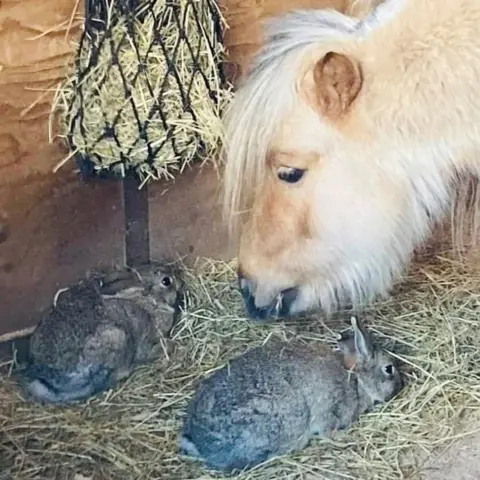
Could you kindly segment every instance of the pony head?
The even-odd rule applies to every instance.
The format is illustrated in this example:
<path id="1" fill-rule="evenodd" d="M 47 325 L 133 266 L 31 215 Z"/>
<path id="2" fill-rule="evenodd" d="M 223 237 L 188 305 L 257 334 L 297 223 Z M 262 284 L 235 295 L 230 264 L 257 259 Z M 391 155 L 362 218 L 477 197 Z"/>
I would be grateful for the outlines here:
<path id="1" fill-rule="evenodd" d="M 273 318 L 303 313 L 321 307 L 327 314 L 344 303 L 356 306 L 380 293 L 385 293 L 402 271 L 415 246 L 427 237 L 432 223 L 447 207 L 451 177 L 448 171 L 439 168 L 422 173 L 419 165 L 414 181 L 406 157 L 415 157 L 415 150 L 402 151 L 401 132 L 396 136 L 379 122 L 383 99 L 374 92 L 367 57 L 361 52 L 359 41 L 380 16 L 392 15 L 392 10 L 383 12 L 378 7 L 377 13 L 361 21 L 334 11 L 293 12 L 272 22 L 264 45 L 239 89 L 225 118 L 226 134 L 225 144 L 224 201 L 225 214 L 238 247 L 238 270 L 239 284 L 250 317 L 262 321 Z M 378 138 L 391 134 L 390 142 L 377 142 Z"/>

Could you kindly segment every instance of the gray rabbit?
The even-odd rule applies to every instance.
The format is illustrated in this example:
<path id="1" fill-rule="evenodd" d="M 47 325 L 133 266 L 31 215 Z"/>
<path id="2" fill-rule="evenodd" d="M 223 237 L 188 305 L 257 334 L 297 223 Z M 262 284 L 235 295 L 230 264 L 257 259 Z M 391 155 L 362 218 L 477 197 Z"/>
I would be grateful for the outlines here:
<path id="1" fill-rule="evenodd" d="M 264 346 L 254 348 L 236 358 L 202 382 L 188 407 L 182 431 L 179 435 L 179 453 L 202 461 L 210 468 L 227 471 L 241 470 L 252 467 L 273 457 L 304 448 L 315 435 L 326 436 L 332 431 L 346 428 L 358 419 L 359 415 L 372 409 L 376 404 L 390 400 L 404 387 L 393 357 L 374 345 L 367 332 L 352 318 L 353 336 L 339 336 L 337 350 L 333 351 L 325 346 L 309 346 L 295 342 L 268 341 Z"/>
<path id="2" fill-rule="evenodd" d="M 29 362 L 27 368 L 16 375 L 28 398 L 36 402 L 61 404 L 85 399 L 98 394 L 114 386 L 117 382 L 130 376 L 136 365 L 149 362 L 172 349 L 167 337 L 173 325 L 180 301 L 180 281 L 173 267 L 159 262 L 153 262 L 135 270 L 123 269 L 104 274 L 95 273 L 67 289 L 63 289 L 57 295 L 52 306 L 41 314 L 41 318 L 30 340 Z"/>

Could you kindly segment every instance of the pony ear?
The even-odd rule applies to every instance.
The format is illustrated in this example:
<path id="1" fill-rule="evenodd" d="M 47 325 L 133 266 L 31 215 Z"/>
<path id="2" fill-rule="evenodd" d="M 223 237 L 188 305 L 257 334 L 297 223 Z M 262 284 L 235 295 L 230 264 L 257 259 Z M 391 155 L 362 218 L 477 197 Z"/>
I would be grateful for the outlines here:
<path id="1" fill-rule="evenodd" d="M 328 118 L 332 118 L 337 119 L 347 112 L 348 109 L 359 93 L 363 84 L 363 77 L 359 62 L 343 54 L 333 52 L 329 52 L 315 64 L 313 72 L 317 105 L 322 115 Z"/>
<path id="2" fill-rule="evenodd" d="M 353 328 L 354 334 L 354 338 L 355 348 L 357 355 L 359 359 L 367 360 L 371 358 L 373 354 L 372 346 L 369 340 L 364 333 L 358 321 L 355 317 L 351 317 L 351 323 Z"/>

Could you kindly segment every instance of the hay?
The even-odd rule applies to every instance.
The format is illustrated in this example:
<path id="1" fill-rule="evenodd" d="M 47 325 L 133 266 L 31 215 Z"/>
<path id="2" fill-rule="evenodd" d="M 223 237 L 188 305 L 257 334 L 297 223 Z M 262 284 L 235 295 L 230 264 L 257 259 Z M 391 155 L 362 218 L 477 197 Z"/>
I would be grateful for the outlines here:
<path id="1" fill-rule="evenodd" d="M 93 162 L 93 171 L 109 171 L 123 176 L 130 167 L 144 181 L 171 177 L 194 161 L 214 160 L 222 136 L 221 113 L 233 94 L 222 78 L 220 67 L 224 52 L 221 35 L 224 22 L 215 0 L 146 0 L 125 2 L 118 0 L 112 0 L 105 23 L 99 23 L 93 15 L 86 19 L 86 32 L 76 47 L 77 55 L 75 67 L 56 93 L 52 110 L 60 114 L 60 135 L 69 147 L 71 153 L 56 166 L 55 171 L 73 157 L 85 162 Z M 140 4 L 134 14 L 122 11 L 122 5 Z"/>
<path id="2" fill-rule="evenodd" d="M 140 368 L 132 377 L 118 388 L 87 404 L 68 409 L 42 408 L 24 403 L 7 376 L 0 381 L 0 471 L 8 478 L 24 479 L 53 478 L 69 479 L 78 474 L 88 478 L 119 479 L 194 479 L 223 478 L 217 474 L 203 470 L 197 463 L 177 456 L 175 440 L 185 407 L 197 379 L 219 367 L 229 358 L 263 341 L 269 335 L 278 335 L 287 339 L 297 335 L 307 341 L 333 342 L 335 333 L 347 326 L 348 314 L 327 324 L 319 318 L 294 323 L 259 326 L 245 320 L 232 265 L 209 261 L 203 267 L 187 272 L 189 289 L 186 311 L 174 331 L 176 350 L 169 363 Z M 417 478 L 422 463 L 431 453 L 464 433 L 466 424 L 473 430 L 480 405 L 480 337 L 478 333 L 478 310 L 480 303 L 477 272 L 445 256 L 437 256 L 415 266 L 391 298 L 371 306 L 361 315 L 366 324 L 376 332 L 387 347 L 404 360 L 408 374 L 408 386 L 394 401 L 373 413 L 363 416 L 358 424 L 328 440 L 316 440 L 303 451 L 274 460 L 250 472 L 240 475 L 237 479 L 378 479 Z"/>

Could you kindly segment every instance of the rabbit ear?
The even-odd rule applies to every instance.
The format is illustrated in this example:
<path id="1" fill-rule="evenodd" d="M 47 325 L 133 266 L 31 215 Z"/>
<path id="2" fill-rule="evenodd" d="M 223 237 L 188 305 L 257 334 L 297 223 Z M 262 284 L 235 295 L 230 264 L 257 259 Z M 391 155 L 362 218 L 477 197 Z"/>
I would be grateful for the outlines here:
<path id="1" fill-rule="evenodd" d="M 341 333 L 336 336 L 337 344 L 335 350 L 341 353 L 342 357 L 343 364 L 347 370 L 353 370 L 357 362 L 357 356 L 356 349 L 353 337 L 350 334 Z"/>
<path id="2" fill-rule="evenodd" d="M 372 357 L 372 347 L 368 339 L 365 335 L 358 321 L 355 317 L 351 317 L 351 321 L 354 332 L 354 337 L 355 347 L 358 358 L 362 359 L 368 359 Z"/>

